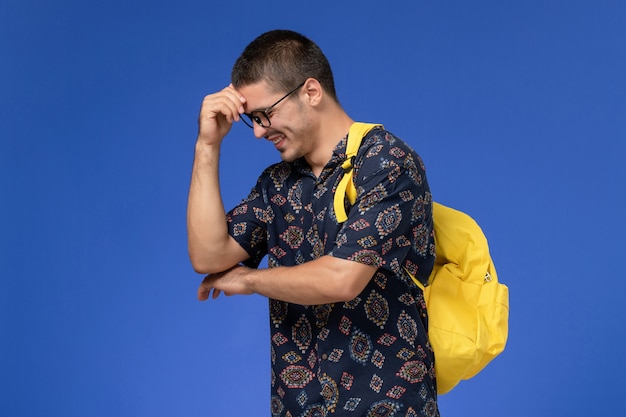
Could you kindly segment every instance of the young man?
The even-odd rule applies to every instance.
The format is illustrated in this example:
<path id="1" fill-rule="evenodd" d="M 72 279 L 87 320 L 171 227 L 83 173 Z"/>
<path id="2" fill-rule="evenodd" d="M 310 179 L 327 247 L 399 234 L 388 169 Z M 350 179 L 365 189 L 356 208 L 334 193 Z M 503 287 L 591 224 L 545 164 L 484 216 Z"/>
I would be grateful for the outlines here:
<path id="1" fill-rule="evenodd" d="M 354 182 L 358 192 L 356 203 L 348 208 L 348 221 L 338 223 L 333 206 L 334 191 L 342 177 L 348 131 L 353 121 L 338 103 L 329 62 L 316 44 L 296 32 L 279 30 L 263 34 L 248 45 L 233 67 L 231 85 L 204 98 L 199 118 L 199 128 L 188 205 L 188 239 L 191 262 L 197 272 L 208 274 L 197 291 L 201 301 L 224 294 L 260 294 L 269 298 L 271 337 L 272 385 L 271 414 L 277 416 L 438 416 L 433 353 L 427 338 L 427 317 L 423 294 L 411 280 L 408 271 L 425 284 L 434 264 L 434 242 L 432 230 L 431 197 L 421 158 L 405 143 L 380 127 L 366 134 L 354 163 Z M 248 197 L 226 214 L 221 200 L 218 173 L 220 145 L 233 123 L 242 120 L 251 127 L 256 138 L 265 138 L 278 150 L 282 161 L 265 169 Z M 268 269 L 256 269 L 264 256 L 268 256 Z"/>

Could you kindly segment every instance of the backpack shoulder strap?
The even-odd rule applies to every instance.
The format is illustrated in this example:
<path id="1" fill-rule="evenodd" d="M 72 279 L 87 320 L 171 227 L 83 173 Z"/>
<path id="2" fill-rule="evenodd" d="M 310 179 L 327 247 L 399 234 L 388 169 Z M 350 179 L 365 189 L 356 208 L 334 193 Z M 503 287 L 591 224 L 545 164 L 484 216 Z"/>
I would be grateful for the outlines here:
<path id="1" fill-rule="evenodd" d="M 358 122 L 354 122 L 351 126 L 349 130 L 346 147 L 346 159 L 342 165 L 344 174 L 340 182 L 334 195 L 334 208 L 335 214 L 339 223 L 344 223 L 347 219 L 347 214 L 345 208 L 345 198 L 347 194 L 350 204 L 354 204 L 357 195 L 355 186 L 352 180 L 353 176 L 353 169 L 354 160 L 364 137 L 372 128 L 383 125 Z"/>

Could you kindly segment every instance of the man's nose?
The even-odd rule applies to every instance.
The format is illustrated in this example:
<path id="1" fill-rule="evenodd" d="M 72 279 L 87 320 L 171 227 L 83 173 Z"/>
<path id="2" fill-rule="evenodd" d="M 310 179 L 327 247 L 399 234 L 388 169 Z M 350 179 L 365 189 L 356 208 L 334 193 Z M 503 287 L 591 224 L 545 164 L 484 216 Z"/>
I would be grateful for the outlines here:
<path id="1" fill-rule="evenodd" d="M 257 139 L 263 138 L 267 132 L 267 128 L 265 127 L 260 126 L 258 123 L 254 123 L 253 131 L 254 135 Z"/>

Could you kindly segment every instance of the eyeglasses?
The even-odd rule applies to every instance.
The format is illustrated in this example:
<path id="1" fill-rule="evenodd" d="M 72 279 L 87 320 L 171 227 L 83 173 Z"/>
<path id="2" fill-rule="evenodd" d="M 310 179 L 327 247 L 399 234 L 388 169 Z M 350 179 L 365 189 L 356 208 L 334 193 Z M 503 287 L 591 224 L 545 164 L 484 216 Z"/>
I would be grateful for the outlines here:
<path id="1" fill-rule="evenodd" d="M 295 92 L 304 85 L 306 80 L 285 95 L 272 105 L 268 107 L 264 110 L 257 110 L 250 113 L 243 113 L 249 120 L 249 121 L 244 118 L 241 119 L 245 124 L 251 128 L 253 128 L 255 123 L 264 128 L 268 128 L 271 126 L 270 115 L 273 108 L 288 97 Z"/>

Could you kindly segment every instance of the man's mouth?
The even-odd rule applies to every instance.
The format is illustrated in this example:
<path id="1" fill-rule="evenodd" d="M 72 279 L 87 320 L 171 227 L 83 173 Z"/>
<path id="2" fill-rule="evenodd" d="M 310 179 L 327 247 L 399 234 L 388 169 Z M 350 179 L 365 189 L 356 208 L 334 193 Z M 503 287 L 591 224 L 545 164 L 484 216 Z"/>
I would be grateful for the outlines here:
<path id="1" fill-rule="evenodd" d="M 268 140 L 274 144 L 275 146 L 279 144 L 285 137 L 285 136 L 281 134 L 276 134 L 278 135 L 275 135 L 268 137 Z"/>

